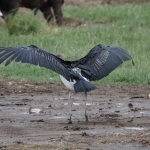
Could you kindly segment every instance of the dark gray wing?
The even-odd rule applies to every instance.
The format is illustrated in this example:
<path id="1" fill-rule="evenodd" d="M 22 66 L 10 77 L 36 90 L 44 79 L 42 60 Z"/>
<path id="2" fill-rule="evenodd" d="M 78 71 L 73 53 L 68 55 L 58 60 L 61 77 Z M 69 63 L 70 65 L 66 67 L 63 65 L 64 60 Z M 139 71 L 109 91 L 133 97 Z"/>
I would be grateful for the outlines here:
<path id="1" fill-rule="evenodd" d="M 88 79 L 92 81 L 101 79 L 102 78 L 106 76 L 121 64 L 125 61 L 130 60 L 133 62 L 132 58 L 124 49 L 117 47 L 109 46 L 97 45 L 84 57 L 77 61 L 72 62 L 72 66 L 75 67 L 80 68 L 81 70 L 81 74 Z"/>
<path id="2" fill-rule="evenodd" d="M 56 72 L 57 73 L 61 74 L 63 76 L 68 80 L 70 80 L 70 73 L 64 63 L 63 65 L 63 60 L 50 53 L 47 52 L 35 46 L 31 45 L 32 46 L 18 47 L 0 47 L 0 65 L 3 61 L 7 60 L 5 64 L 6 67 L 10 62 L 14 60 L 16 62 L 28 63 L 30 64 L 37 65 L 41 67 L 46 67 L 44 68 L 50 69 Z"/>

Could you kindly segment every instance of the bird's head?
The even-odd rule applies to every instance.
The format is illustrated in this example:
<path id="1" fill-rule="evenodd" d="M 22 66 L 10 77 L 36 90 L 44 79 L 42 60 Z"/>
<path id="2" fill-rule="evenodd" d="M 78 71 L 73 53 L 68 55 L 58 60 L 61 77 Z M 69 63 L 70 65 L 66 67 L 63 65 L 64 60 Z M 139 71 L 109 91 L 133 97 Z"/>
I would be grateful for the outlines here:
<path id="1" fill-rule="evenodd" d="M 55 56 L 62 59 L 62 55 L 60 54 L 55 54 Z"/>

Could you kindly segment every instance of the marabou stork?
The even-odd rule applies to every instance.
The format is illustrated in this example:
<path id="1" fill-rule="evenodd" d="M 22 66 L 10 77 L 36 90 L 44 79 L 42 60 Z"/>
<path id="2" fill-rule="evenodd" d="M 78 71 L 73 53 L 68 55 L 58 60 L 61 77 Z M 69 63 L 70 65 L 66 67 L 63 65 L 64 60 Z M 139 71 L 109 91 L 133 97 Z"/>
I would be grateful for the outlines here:
<path id="1" fill-rule="evenodd" d="M 72 115 L 72 99 L 70 94 L 70 90 L 74 90 L 76 93 L 80 92 L 84 92 L 85 94 L 85 118 L 88 123 L 88 117 L 86 112 L 86 108 L 87 92 L 96 89 L 96 86 L 90 83 L 89 81 L 93 81 L 101 79 L 106 76 L 121 64 L 125 61 L 130 60 L 134 63 L 132 58 L 124 49 L 117 47 L 112 46 L 98 45 L 91 49 L 89 53 L 84 57 L 76 61 L 66 61 L 56 55 L 54 55 L 43 50 L 33 45 L 29 46 L 17 47 L 0 47 L 0 65 L 3 61 L 7 60 L 5 64 L 6 67 L 12 61 L 32 64 L 47 68 L 52 70 L 59 74 L 62 81 L 69 91 L 70 107 L 70 116 L 69 123 L 72 123 L 71 117 Z"/>

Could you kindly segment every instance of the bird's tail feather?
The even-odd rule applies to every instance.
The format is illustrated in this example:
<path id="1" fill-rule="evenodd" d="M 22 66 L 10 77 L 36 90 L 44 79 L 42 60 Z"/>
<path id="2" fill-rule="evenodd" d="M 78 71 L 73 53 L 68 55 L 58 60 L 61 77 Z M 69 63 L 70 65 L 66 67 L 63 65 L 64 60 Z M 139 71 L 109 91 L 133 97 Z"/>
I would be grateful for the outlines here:
<path id="1" fill-rule="evenodd" d="M 74 85 L 74 89 L 76 93 L 81 92 L 86 92 L 91 91 L 97 88 L 96 86 L 87 81 L 83 80 L 81 80 L 77 81 Z"/>

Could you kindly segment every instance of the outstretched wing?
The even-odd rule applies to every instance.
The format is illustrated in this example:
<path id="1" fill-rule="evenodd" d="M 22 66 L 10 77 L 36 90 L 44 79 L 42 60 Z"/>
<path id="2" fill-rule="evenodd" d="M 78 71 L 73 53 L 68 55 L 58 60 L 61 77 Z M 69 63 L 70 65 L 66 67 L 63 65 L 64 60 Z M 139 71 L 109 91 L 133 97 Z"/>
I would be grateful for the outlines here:
<path id="1" fill-rule="evenodd" d="M 132 58 L 124 49 L 117 47 L 109 46 L 97 45 L 84 57 L 77 61 L 72 62 L 72 64 L 73 66 L 81 69 L 81 74 L 88 79 L 92 81 L 101 79 L 102 78 L 106 76 L 121 64 L 125 61 L 130 60 L 133 62 Z"/>
<path id="2" fill-rule="evenodd" d="M 68 80 L 70 80 L 70 73 L 66 66 L 63 62 L 63 60 L 50 53 L 47 52 L 35 46 L 31 45 L 32 46 L 18 47 L 0 47 L 0 65 L 3 61 L 7 60 L 5 64 L 6 67 L 10 62 L 14 60 L 16 62 L 28 63 L 30 64 L 37 65 L 41 67 L 46 67 L 44 68 L 50 69 L 56 72 L 57 73 L 61 74 L 63 76 Z"/>

